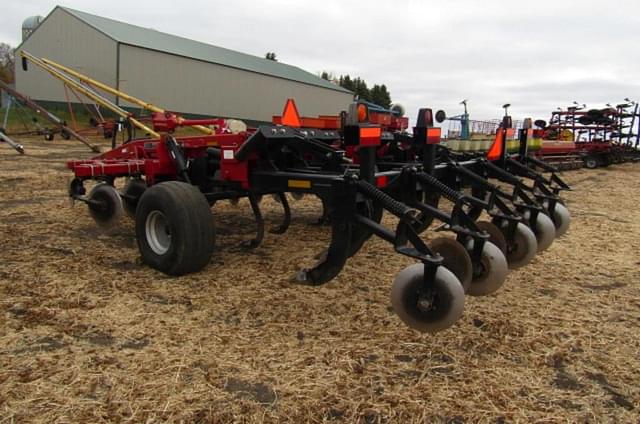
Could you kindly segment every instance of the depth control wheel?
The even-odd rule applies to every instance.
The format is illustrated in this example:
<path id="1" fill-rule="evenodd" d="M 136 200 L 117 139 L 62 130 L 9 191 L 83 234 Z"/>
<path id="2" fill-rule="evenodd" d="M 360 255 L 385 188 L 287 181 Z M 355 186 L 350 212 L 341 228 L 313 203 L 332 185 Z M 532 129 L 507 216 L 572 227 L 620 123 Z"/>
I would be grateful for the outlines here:
<path id="1" fill-rule="evenodd" d="M 553 214 L 553 218 L 556 230 L 556 237 L 559 237 L 565 234 L 569 228 L 571 219 L 569 210 L 561 203 L 557 202 L 554 209 Z"/>
<path id="2" fill-rule="evenodd" d="M 491 294 L 497 291 L 503 284 L 508 274 L 509 270 L 507 260 L 501 250 L 492 243 L 488 241 L 484 243 L 481 259 L 479 264 L 474 264 L 474 275 L 469 289 L 468 294 L 472 296 L 483 296 Z M 470 244 L 473 248 L 473 239 Z"/>
<path id="3" fill-rule="evenodd" d="M 125 211 L 130 218 L 135 218 L 136 209 L 141 196 L 147 188 L 146 182 L 139 178 L 131 178 L 126 184 L 122 192 L 122 200 Z"/>
<path id="4" fill-rule="evenodd" d="M 507 242 L 505 237 L 499 227 L 492 223 L 487 221 L 477 221 L 476 226 L 482 231 L 486 231 L 489 235 L 489 241 L 495 245 L 506 255 L 507 253 Z"/>
<path id="5" fill-rule="evenodd" d="M 471 259 L 466 249 L 457 241 L 453 239 L 444 237 L 440 237 L 430 242 L 430 247 L 433 252 L 439 254 L 443 257 L 443 261 L 442 265 L 452 272 L 461 283 L 466 294 L 470 286 L 473 275 L 473 267 Z"/>
<path id="6" fill-rule="evenodd" d="M 140 198 L 136 211 L 135 227 L 138 246 L 144 262 L 153 268 L 170 275 L 181 275 L 201 270 L 209 263 L 214 247 L 214 227 L 210 207 L 205 197 L 196 186 L 182 182 L 172 181 L 158 184 L 147 189 Z"/>
<path id="7" fill-rule="evenodd" d="M 424 264 L 418 263 L 409 266 L 400 272 L 395 279 L 391 291 L 391 298 L 393 309 L 402 321 L 411 328 L 423 332 L 434 333 L 450 327 L 461 317 L 464 307 L 464 292 L 462 286 L 454 274 L 443 266 L 439 266 L 436 272 L 434 280 L 426 288 L 423 280 Z"/>
<path id="8" fill-rule="evenodd" d="M 99 183 L 91 189 L 87 197 L 89 202 L 88 203 L 89 213 L 99 227 L 106 229 L 110 229 L 118 223 L 123 214 L 123 207 L 121 197 L 114 187 L 106 183 Z"/>
<path id="9" fill-rule="evenodd" d="M 524 266 L 530 263 L 537 253 L 537 242 L 536 237 L 532 230 L 522 223 L 518 223 L 516 227 L 512 242 L 508 244 L 506 257 L 508 262 L 509 268 L 516 269 Z M 501 227 L 504 233 L 507 229 L 508 223 L 504 222 Z"/>
<path id="10" fill-rule="evenodd" d="M 598 167 L 599 166 L 599 162 L 597 158 L 598 157 L 593 156 L 589 155 L 591 156 L 587 156 L 583 159 L 584 165 L 585 167 L 589 169 L 594 169 Z"/>
<path id="11" fill-rule="evenodd" d="M 542 213 L 538 213 L 536 220 L 536 229 L 533 233 L 536 235 L 537 245 L 537 251 L 541 252 L 547 249 L 553 242 L 555 238 L 556 234 L 556 228 L 553 222 L 550 217 Z"/>

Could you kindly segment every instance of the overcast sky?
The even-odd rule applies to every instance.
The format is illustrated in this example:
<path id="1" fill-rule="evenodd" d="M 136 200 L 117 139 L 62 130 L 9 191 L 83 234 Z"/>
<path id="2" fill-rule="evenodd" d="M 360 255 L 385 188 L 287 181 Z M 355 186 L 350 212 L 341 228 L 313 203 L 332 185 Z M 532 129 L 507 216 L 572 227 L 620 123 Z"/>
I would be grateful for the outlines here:
<path id="1" fill-rule="evenodd" d="M 259 56 L 274 50 L 279 61 L 295 65 L 314 73 L 324 70 L 364 78 L 369 85 L 386 83 L 394 101 L 403 104 L 411 117 L 421 105 L 445 109 L 449 115 L 461 113 L 461 99 L 468 99 L 472 119 L 500 117 L 502 103 L 511 103 L 514 119 L 528 116 L 547 119 L 554 108 L 576 101 L 595 107 L 603 107 L 606 102 L 616 103 L 627 97 L 640 100 L 640 82 L 637 77 L 640 64 L 640 0 L 536 0 L 452 0 L 436 2 L 413 0 L 362 1 L 250 0 L 169 2 L 108 0 L 68 0 L 60 5 Z M 0 40 L 15 46 L 20 42 L 22 20 L 31 15 L 47 15 L 58 3 L 45 0 L 4 0 L 0 17 Z"/>

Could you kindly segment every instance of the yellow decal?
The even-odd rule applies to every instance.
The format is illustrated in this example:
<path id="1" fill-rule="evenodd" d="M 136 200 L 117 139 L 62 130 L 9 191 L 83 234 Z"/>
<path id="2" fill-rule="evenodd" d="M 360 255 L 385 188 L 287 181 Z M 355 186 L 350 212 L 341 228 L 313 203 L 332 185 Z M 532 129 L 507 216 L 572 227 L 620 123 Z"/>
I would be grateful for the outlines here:
<path id="1" fill-rule="evenodd" d="M 309 189 L 311 188 L 311 181 L 307 180 L 288 180 L 288 187 L 292 188 Z"/>

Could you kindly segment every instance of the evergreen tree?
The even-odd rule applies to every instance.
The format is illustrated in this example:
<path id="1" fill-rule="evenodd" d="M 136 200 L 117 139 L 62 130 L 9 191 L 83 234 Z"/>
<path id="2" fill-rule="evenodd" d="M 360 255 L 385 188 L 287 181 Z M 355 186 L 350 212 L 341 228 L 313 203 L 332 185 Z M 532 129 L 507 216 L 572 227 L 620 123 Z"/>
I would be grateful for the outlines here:
<path id="1" fill-rule="evenodd" d="M 345 75 L 340 77 L 340 86 L 348 90 L 355 92 L 355 86 L 354 81 L 352 81 L 349 75 Z"/>
<path id="2" fill-rule="evenodd" d="M 370 89 L 367 86 L 366 81 L 358 77 L 353 79 L 348 75 L 339 75 L 338 82 L 340 86 L 353 92 L 357 95 L 359 99 L 369 101 L 377 104 L 385 108 L 390 108 L 392 103 L 391 96 L 385 84 L 380 85 L 376 84 Z M 326 72 L 322 72 L 323 79 Z"/>
<path id="3" fill-rule="evenodd" d="M 358 77 L 354 81 L 354 91 L 356 95 L 358 95 L 359 99 L 369 101 L 371 101 L 371 98 L 369 90 L 367 87 L 366 82 Z"/>
<path id="4" fill-rule="evenodd" d="M 385 108 L 389 109 L 392 103 L 389 92 L 384 84 L 380 85 L 375 84 L 371 91 L 371 101 Z"/>
<path id="5" fill-rule="evenodd" d="M 371 89 L 370 91 L 371 99 L 372 102 L 378 104 L 382 106 L 381 100 L 382 98 L 381 93 L 381 89 L 379 85 L 375 84 Z"/>
<path id="6" fill-rule="evenodd" d="M 267 52 L 265 56 L 266 59 L 270 60 L 275 61 L 277 62 L 276 53 L 274 52 Z"/>

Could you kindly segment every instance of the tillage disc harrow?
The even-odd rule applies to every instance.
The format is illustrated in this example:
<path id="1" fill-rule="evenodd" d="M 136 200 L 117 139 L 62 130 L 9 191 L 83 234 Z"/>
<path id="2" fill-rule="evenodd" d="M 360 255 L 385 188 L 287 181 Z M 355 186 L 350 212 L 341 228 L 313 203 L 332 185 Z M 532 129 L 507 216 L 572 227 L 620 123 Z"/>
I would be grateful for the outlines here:
<path id="1" fill-rule="evenodd" d="M 484 296 L 500 290 L 510 269 L 522 267 L 568 229 L 570 217 L 558 193 L 569 188 L 549 165 L 528 156 L 526 150 L 508 157 L 504 145 L 511 121 L 506 116 L 488 157 L 456 155 L 439 146 L 440 129 L 435 127 L 431 109 L 420 109 L 417 125 L 410 134 L 390 117 L 370 115 L 365 105 L 353 104 L 349 111 L 335 117 L 300 118 L 292 100 L 288 102 L 282 117 L 274 117 L 274 124 L 234 133 L 221 130 L 209 135 L 177 137 L 172 135 L 177 126 L 220 124 L 220 120 L 188 120 L 168 112 L 152 114 L 153 127 L 161 138 L 133 139 L 92 159 L 68 161 L 68 168 L 76 174 L 68 192 L 72 198 L 86 203 L 97 224 L 110 227 L 125 211 L 134 217 L 138 246 L 144 263 L 168 275 L 180 275 L 199 271 L 206 267 L 214 250 L 215 231 L 210 207 L 217 201 L 248 198 L 257 226 L 255 237 L 245 242 L 248 247 L 258 248 L 266 232 L 259 201 L 265 195 L 275 196 L 283 209 L 283 221 L 273 232 L 282 234 L 290 224 L 291 214 L 286 192 L 296 197 L 307 194 L 318 196 L 324 204 L 323 216 L 331 229 L 331 241 L 315 266 L 296 273 L 297 282 L 318 286 L 338 276 L 348 259 L 357 253 L 373 235 L 390 243 L 396 253 L 410 257 L 416 262 L 398 273 L 390 291 L 393 308 L 405 324 L 422 332 L 436 332 L 452 326 L 463 314 L 465 295 Z M 455 237 L 440 237 L 428 244 L 421 236 L 436 220 L 441 224 L 432 231 L 445 231 Z M 398 218 L 393 229 L 382 223 L 384 212 Z M 113 183 L 118 178 L 128 179 L 123 190 L 118 192 Z M 84 184 L 89 179 L 100 182 L 88 194 Z M 525 150 L 530 130 L 521 133 L 521 144 Z M 440 203 L 445 198 L 451 206 L 445 209 Z M 435 115 L 441 121 L 443 112 Z"/>

